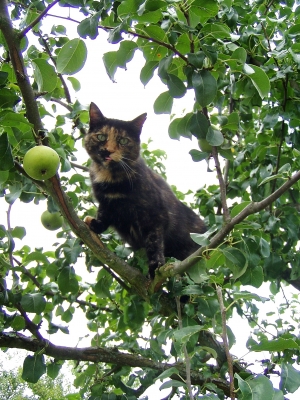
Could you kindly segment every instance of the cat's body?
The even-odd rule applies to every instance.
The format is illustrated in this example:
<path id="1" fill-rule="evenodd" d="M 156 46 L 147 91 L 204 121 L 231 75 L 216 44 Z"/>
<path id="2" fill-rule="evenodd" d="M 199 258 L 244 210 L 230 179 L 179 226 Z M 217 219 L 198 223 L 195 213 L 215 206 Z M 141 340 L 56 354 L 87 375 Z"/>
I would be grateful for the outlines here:
<path id="1" fill-rule="evenodd" d="M 85 147 L 93 162 L 90 169 L 90 173 L 94 194 L 99 204 L 97 219 L 88 219 L 88 224 L 95 233 L 102 233 L 111 225 L 127 243 L 135 250 L 145 247 L 149 263 L 149 274 L 153 279 L 156 268 L 164 264 L 164 256 L 171 256 L 181 260 L 185 258 L 198 248 L 197 244 L 189 237 L 191 232 L 204 233 L 206 229 L 204 222 L 190 209 L 177 199 L 165 181 L 148 167 L 140 156 L 140 135 L 143 124 L 146 118 L 146 113 L 131 121 L 123 121 L 105 118 L 95 104 L 91 102 L 90 113 L 90 129 L 85 139 Z"/>

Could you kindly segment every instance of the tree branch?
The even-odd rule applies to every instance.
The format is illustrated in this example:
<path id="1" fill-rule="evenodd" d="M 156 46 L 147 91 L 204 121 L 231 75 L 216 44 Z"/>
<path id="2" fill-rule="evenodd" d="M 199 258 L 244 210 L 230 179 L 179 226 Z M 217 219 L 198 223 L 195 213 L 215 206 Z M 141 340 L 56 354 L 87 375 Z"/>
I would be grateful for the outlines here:
<path id="1" fill-rule="evenodd" d="M 121 352 L 114 348 L 89 347 L 87 348 L 75 348 L 55 345 L 48 341 L 47 346 L 35 339 L 27 337 L 19 333 L 12 332 L 8 333 L 1 332 L 0 335 L 0 347 L 18 348 L 34 352 L 41 351 L 46 355 L 54 358 L 57 360 L 64 360 L 87 361 L 97 363 L 101 362 L 110 364 L 140 368 L 149 368 L 161 372 L 172 367 L 176 367 L 178 369 L 180 376 L 186 379 L 186 375 L 185 366 L 180 363 L 176 364 L 160 363 L 144 357 Z M 229 396 L 230 392 L 228 383 L 224 380 L 215 378 L 208 378 L 197 371 L 191 371 L 191 381 L 193 385 L 203 385 L 207 383 L 211 383 L 217 386 L 220 390 L 224 391 L 225 395 Z M 178 375 L 174 374 L 171 379 L 179 380 Z"/>
<path id="2" fill-rule="evenodd" d="M 197 251 L 192 254 L 185 260 L 176 262 L 172 264 L 167 264 L 159 269 L 155 278 L 151 286 L 151 291 L 160 282 L 164 281 L 168 278 L 185 272 L 198 261 L 199 257 L 201 257 L 204 251 L 206 251 L 214 249 L 221 244 L 229 233 L 234 229 L 235 225 L 243 221 L 249 216 L 267 208 L 270 204 L 276 200 L 299 180 L 300 180 L 300 171 L 298 171 L 286 182 L 274 192 L 263 200 L 259 202 L 253 202 L 247 206 L 236 216 L 226 223 L 214 237 L 210 241 L 209 245 L 200 247 Z"/>

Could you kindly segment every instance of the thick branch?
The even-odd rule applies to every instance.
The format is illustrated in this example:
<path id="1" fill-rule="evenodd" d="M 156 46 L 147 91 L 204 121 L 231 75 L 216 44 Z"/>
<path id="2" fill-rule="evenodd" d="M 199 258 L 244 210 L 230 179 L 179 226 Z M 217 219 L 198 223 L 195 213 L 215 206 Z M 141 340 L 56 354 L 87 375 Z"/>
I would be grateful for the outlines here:
<path id="1" fill-rule="evenodd" d="M 97 258 L 104 264 L 106 264 L 120 276 L 132 285 L 137 293 L 144 299 L 148 299 L 147 291 L 148 279 L 137 269 L 129 265 L 107 249 L 96 234 L 92 232 L 84 222 L 80 219 L 78 217 L 71 205 L 70 201 L 61 188 L 60 182 L 57 176 L 54 177 L 45 182 L 48 192 L 59 207 L 62 214 L 69 223 L 72 230 L 92 251 Z"/>
<path id="2" fill-rule="evenodd" d="M 102 348 L 96 347 L 80 348 L 76 348 L 54 345 L 50 342 L 45 346 L 35 339 L 27 337 L 19 333 L 0 333 L 0 347 L 17 348 L 34 352 L 41 351 L 46 355 L 54 358 L 57 360 L 66 360 L 87 361 L 97 363 L 101 362 L 110 364 L 140 368 L 150 368 L 160 372 L 175 366 L 179 371 L 180 376 L 186 380 L 185 366 L 181 364 L 174 364 L 162 363 L 137 355 L 120 352 L 114 348 Z M 191 381 L 193 385 L 202 385 L 209 382 L 215 385 L 228 396 L 230 392 L 228 383 L 224 380 L 214 378 L 210 379 L 203 376 L 197 371 L 191 371 Z M 178 374 L 170 377 L 179 381 Z"/>

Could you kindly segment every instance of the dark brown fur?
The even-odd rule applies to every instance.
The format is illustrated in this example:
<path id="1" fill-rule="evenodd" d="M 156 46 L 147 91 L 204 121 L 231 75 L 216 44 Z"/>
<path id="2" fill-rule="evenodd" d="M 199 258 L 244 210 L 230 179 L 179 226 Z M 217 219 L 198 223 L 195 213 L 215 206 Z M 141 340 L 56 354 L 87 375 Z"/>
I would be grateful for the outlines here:
<path id="1" fill-rule="evenodd" d="M 165 263 L 165 256 L 171 256 L 181 260 L 187 257 L 199 247 L 190 239 L 190 233 L 204 233 L 206 229 L 204 222 L 190 209 L 177 199 L 165 181 L 148 167 L 140 156 L 140 134 L 147 115 L 143 114 L 132 121 L 124 121 L 105 118 L 96 105 L 91 102 L 90 111 L 90 129 L 85 138 L 85 147 L 93 162 L 90 169 L 90 173 L 94 194 L 99 204 L 98 212 L 96 219 L 88 218 L 86 222 L 94 232 L 99 234 L 103 232 L 111 225 L 134 250 L 145 248 L 149 263 L 149 273 L 152 279 L 155 274 L 155 269 Z"/>

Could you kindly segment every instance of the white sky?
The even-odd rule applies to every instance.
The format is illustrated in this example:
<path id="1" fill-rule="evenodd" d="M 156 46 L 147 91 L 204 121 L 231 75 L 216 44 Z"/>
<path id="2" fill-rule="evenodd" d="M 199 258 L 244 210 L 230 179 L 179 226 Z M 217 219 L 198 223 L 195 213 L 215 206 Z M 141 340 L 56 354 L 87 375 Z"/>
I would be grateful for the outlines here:
<path id="1" fill-rule="evenodd" d="M 176 185 L 179 191 L 187 192 L 190 188 L 194 191 L 205 184 L 209 185 L 216 181 L 215 172 L 207 172 L 207 166 L 205 161 L 194 163 L 188 153 L 191 148 L 197 148 L 197 141 L 183 138 L 179 141 L 171 140 L 168 135 L 169 115 L 155 115 L 153 111 L 153 103 L 160 93 L 167 90 L 158 77 L 153 78 L 144 89 L 139 77 L 140 71 L 145 62 L 141 53 L 136 52 L 133 60 L 127 66 L 127 71 L 119 69 L 115 76 L 116 83 L 112 82 L 107 75 L 102 60 L 103 53 L 117 50 L 118 45 L 110 45 L 107 41 L 107 33 L 100 31 L 100 35 L 94 41 L 87 39 L 88 57 L 85 67 L 75 76 L 81 83 L 81 90 L 71 96 L 74 102 L 77 97 L 80 103 L 88 105 L 92 101 L 96 103 L 105 116 L 119 119 L 130 120 L 145 112 L 148 114 L 142 133 L 142 141 L 147 142 L 148 138 L 154 140 L 149 149 L 162 149 L 166 151 L 168 156 L 166 163 L 168 180 L 169 184 Z M 11 220 L 12 226 L 25 226 L 27 233 L 24 242 L 16 241 L 19 247 L 29 243 L 31 247 L 43 247 L 48 250 L 51 243 L 56 242 L 56 233 L 45 230 L 40 223 L 40 216 L 46 207 L 46 201 L 38 207 L 32 204 L 17 203 L 12 207 Z M 70 335 L 61 334 L 48 337 L 53 343 L 71 346 L 89 346 L 89 339 L 85 339 L 78 344 L 78 339 L 85 336 L 88 332 L 84 324 L 77 322 L 81 319 L 79 315 L 70 324 Z M 249 333 L 249 324 L 238 318 L 238 330 L 234 322 L 230 323 L 238 344 L 233 349 L 233 354 L 241 356 L 247 353 L 244 342 Z M 182 99 L 175 100 L 173 110 L 177 117 L 192 110 L 194 94 L 190 93 Z M 6 212 L 8 205 L 0 198 L 0 222 L 6 226 Z M 68 24 L 68 35 L 70 39 L 77 37 L 76 24 Z M 53 24 L 66 25 L 66 21 L 54 18 L 47 18 L 50 29 Z M 79 153 L 79 162 L 86 161 L 88 157 L 84 150 Z M 60 15 L 67 10 L 56 6 L 51 12 Z M 76 269 L 79 274 L 86 270 L 84 265 L 77 265 Z M 289 399 L 299 399 L 299 390 L 295 394 L 286 396 Z M 83 278 L 91 282 L 94 278 L 94 274 L 89 274 Z M 168 391 L 160 392 L 158 396 L 162 398 Z M 255 353 L 250 359 L 255 360 Z M 73 16 L 74 10 L 71 10 L 71 16 Z M 259 354 L 259 360 L 263 356 Z M 52 128 L 48 125 L 47 130 Z"/>

